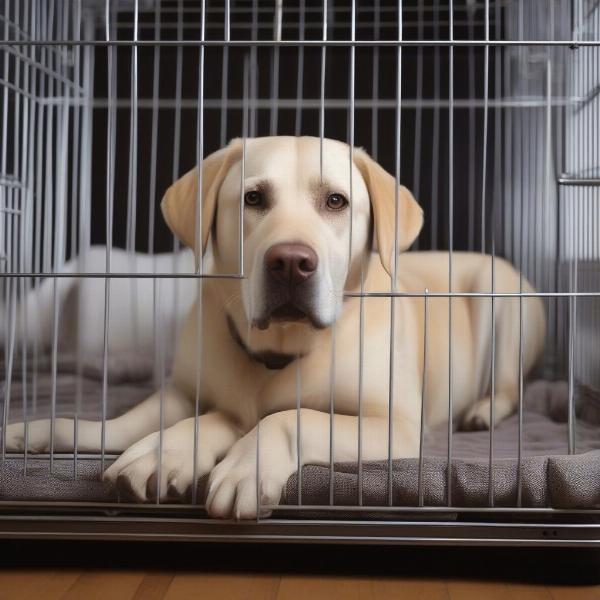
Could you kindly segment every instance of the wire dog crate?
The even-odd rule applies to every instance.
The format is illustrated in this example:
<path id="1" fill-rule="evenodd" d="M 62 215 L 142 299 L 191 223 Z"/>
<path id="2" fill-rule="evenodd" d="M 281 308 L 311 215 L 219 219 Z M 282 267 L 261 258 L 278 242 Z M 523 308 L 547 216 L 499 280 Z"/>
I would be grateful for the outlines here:
<path id="1" fill-rule="evenodd" d="M 586 465 L 597 465 L 600 439 L 600 4 L 595 0 L 482 1 L 283 0 L 48 0 L 44 2 L 1 0 L 1 6 L 0 315 L 3 350 L 0 487 L 0 536 L 413 543 L 597 545 L 600 541 L 600 491 L 594 482 L 580 480 L 581 497 L 569 490 L 558 503 L 546 494 L 537 504 L 528 500 L 527 471 L 535 467 L 556 474 L 550 485 L 567 486 L 568 472 L 586 478 Z M 130 405 L 166 383 L 177 330 L 202 278 L 160 217 L 159 199 L 171 183 L 233 137 L 249 138 L 267 135 L 308 135 L 338 139 L 363 148 L 413 192 L 427 215 L 416 249 L 480 252 L 507 258 L 530 280 L 545 303 L 548 339 L 537 377 L 544 382 L 543 408 L 556 420 L 528 440 L 527 398 L 536 395 L 520 375 L 519 406 L 503 449 L 500 431 L 463 433 L 447 428 L 447 446 L 426 448 L 412 464 L 391 462 L 372 471 L 332 464 L 315 473 L 307 464 L 288 483 L 287 503 L 273 509 L 273 516 L 242 523 L 209 520 L 194 487 L 192 502 L 123 503 L 101 480 L 102 470 L 116 456 L 77 451 L 77 422 L 84 417 L 106 420 L 125 396 Z M 48 416 L 53 424 L 61 416 L 75 417 L 75 452 L 56 451 L 53 438 L 48 452 L 7 452 L 5 431 L 8 423 Z M 378 499 L 364 489 L 379 477 L 391 481 L 392 468 L 411 481 L 413 493 Z M 439 489 L 423 490 L 423 469 L 438 472 Z M 479 457 L 474 463 L 460 456 L 460 435 Z M 78 299 L 72 285 L 90 281 L 90 295 Z M 99 324 L 97 337 L 77 326 L 87 319 Z M 507 493 L 495 476 L 516 469 L 505 476 L 515 484 Z M 480 490 L 460 486 L 461 476 L 479 480 Z M 556 435 L 552 453 L 538 440 Z M 333 476 L 348 493 L 334 489 Z"/>

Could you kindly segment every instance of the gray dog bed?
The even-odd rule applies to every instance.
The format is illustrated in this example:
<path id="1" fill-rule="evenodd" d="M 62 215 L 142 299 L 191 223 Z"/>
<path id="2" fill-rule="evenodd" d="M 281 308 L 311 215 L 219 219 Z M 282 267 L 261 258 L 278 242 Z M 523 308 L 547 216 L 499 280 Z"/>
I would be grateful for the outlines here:
<path id="1" fill-rule="evenodd" d="M 522 505 L 526 507 L 600 508 L 600 403 L 595 395 L 578 393 L 576 405 L 576 455 L 567 454 L 567 422 L 568 389 L 564 382 L 535 381 L 526 387 L 524 396 L 522 461 L 520 473 Z M 29 455 L 26 474 L 22 458 L 7 458 L 0 467 L 0 500 L 38 500 L 96 502 L 114 502 L 119 500 L 114 489 L 100 480 L 100 460 L 79 458 L 76 468 L 72 459 L 55 459 L 51 473 L 48 460 Z M 489 471 L 489 432 L 457 432 L 453 434 L 451 481 L 452 506 L 488 507 Z M 72 416 L 77 396 L 80 400 L 80 418 L 98 419 L 101 413 L 102 397 L 102 364 L 100 360 L 85 361 L 80 376 L 75 375 L 75 363 L 72 357 L 60 356 L 56 386 L 57 416 Z M 143 399 L 153 390 L 151 361 L 141 357 L 119 357 L 109 362 L 108 417 L 116 416 Z M 518 416 L 514 415 L 498 425 L 494 432 L 493 487 L 495 506 L 516 506 L 519 471 L 517 458 Z M 424 449 L 422 487 L 425 506 L 445 506 L 447 502 L 447 430 L 443 428 L 428 433 Z M 418 504 L 418 459 L 393 460 L 392 479 L 392 497 L 394 506 L 414 506 Z M 365 462 L 362 471 L 362 505 L 367 506 L 386 506 L 388 502 L 388 462 Z M 307 465 L 302 470 L 301 501 L 304 506 L 330 504 L 330 467 Z M 31 374 L 27 375 L 26 386 L 29 418 L 49 417 L 52 388 L 48 362 L 39 366 L 35 389 L 35 408 Z M 358 504 L 359 486 L 358 464 L 335 464 L 333 487 L 333 504 L 350 506 Z M 22 420 L 23 390 L 20 365 L 14 366 L 10 397 L 9 422 Z M 298 481 L 295 473 L 287 483 L 282 503 L 297 504 Z"/>

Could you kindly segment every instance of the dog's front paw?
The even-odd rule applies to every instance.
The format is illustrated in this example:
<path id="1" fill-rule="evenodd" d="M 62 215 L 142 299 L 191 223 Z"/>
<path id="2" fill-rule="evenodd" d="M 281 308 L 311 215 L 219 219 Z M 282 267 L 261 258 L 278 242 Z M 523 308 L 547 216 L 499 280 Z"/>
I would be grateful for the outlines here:
<path id="1" fill-rule="evenodd" d="M 29 422 L 26 428 L 24 423 L 16 423 L 8 425 L 6 429 L 6 451 L 11 452 L 24 452 L 26 444 L 28 452 L 34 453 L 61 452 L 69 452 L 73 450 L 74 444 L 74 425 L 72 419 L 56 418 L 53 427 L 51 419 L 42 419 Z M 25 441 L 27 437 L 27 445 Z"/>
<path id="2" fill-rule="evenodd" d="M 260 517 L 269 517 L 272 510 L 266 507 L 279 504 L 284 486 L 295 469 L 295 465 L 286 447 L 280 448 L 274 446 L 273 439 L 266 435 L 261 440 L 260 456 L 257 469 L 257 461 L 256 430 L 253 430 L 233 446 L 227 455 L 212 471 L 209 479 L 208 494 L 206 501 L 206 509 L 210 516 L 218 518 L 255 519 L 260 510 Z"/>
<path id="3" fill-rule="evenodd" d="M 194 418 L 181 421 L 163 432 L 161 450 L 161 437 L 159 432 L 154 432 L 131 446 L 105 471 L 103 479 L 115 485 L 123 498 L 137 502 L 178 500 L 185 496 L 189 489 L 196 484 L 197 479 L 210 472 L 218 457 L 207 447 L 198 447 L 196 464 L 194 470 Z M 159 464 L 159 453 L 162 457 Z"/>

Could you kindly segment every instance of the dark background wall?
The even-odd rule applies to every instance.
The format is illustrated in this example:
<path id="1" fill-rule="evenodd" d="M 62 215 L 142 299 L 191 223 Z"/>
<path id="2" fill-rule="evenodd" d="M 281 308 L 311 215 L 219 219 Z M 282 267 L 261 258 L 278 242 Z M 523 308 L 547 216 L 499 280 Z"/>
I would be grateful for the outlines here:
<path id="1" fill-rule="evenodd" d="M 172 180 L 196 164 L 199 48 L 162 47 L 158 53 L 151 47 L 138 48 L 138 137 L 132 141 L 130 135 L 132 72 L 130 46 L 113 50 L 118 98 L 115 163 L 115 213 L 113 235 L 115 245 L 125 246 L 130 156 L 137 149 L 137 205 L 136 249 L 148 250 L 148 224 L 150 216 L 152 108 L 155 65 L 159 65 L 159 99 L 170 101 L 170 106 L 158 110 L 158 150 L 157 155 L 154 251 L 168 250 L 174 243 L 158 212 L 159 199 Z M 450 52 L 447 47 L 407 47 L 402 50 L 401 181 L 414 190 L 426 213 L 426 224 L 417 246 L 424 248 L 447 248 L 449 235 L 449 120 L 448 101 Z M 455 48 L 454 53 L 454 96 L 457 103 L 451 117 L 454 123 L 454 249 L 480 249 L 482 237 L 483 109 L 464 105 L 484 97 L 484 49 Z M 396 150 L 397 48 L 356 48 L 355 87 L 355 144 L 370 151 L 388 171 L 394 173 Z M 268 105 L 250 115 L 249 134 L 271 135 L 273 48 L 229 48 L 227 94 L 229 101 L 243 99 L 244 61 L 251 61 L 251 93 Z M 204 155 L 220 147 L 222 140 L 242 135 L 242 108 L 225 108 L 222 97 L 223 47 L 207 47 L 204 59 Z M 321 48 L 303 49 L 302 98 L 312 100 L 313 107 L 304 106 L 298 116 L 296 108 L 278 108 L 277 135 L 318 135 L 321 58 Z M 337 107 L 325 111 L 325 136 L 348 141 L 349 137 L 350 49 L 337 47 L 326 50 L 325 98 L 340 100 Z M 156 30 L 156 12 L 141 12 L 139 39 L 172 38 L 196 39 L 200 36 L 197 3 L 182 2 L 183 11 L 178 13 L 178 1 L 163 2 L 158 17 L 161 26 Z M 106 242 L 106 180 L 107 108 L 100 105 L 94 112 L 92 242 Z M 413 2 L 403 2 L 403 39 L 448 39 L 448 12 L 441 2 Z M 398 39 L 396 3 L 383 0 L 376 11 L 374 2 L 357 1 L 357 39 Z M 273 39 L 273 2 L 232 2 L 232 39 L 251 39 L 254 19 L 258 39 Z M 304 28 L 299 27 L 301 4 L 284 2 L 283 39 L 321 39 L 321 2 L 304 3 Z M 485 35 L 483 3 L 455 2 L 455 38 L 481 38 Z M 279 99 L 297 98 L 300 48 L 286 46 L 279 51 Z M 350 34 L 350 2 L 329 2 L 329 39 L 348 39 Z M 95 49 L 95 98 L 108 98 L 108 49 Z M 223 40 L 224 2 L 208 2 L 206 39 Z M 132 13 L 118 12 L 113 25 L 119 38 L 132 39 Z M 494 163 L 494 108 L 488 112 L 488 184 Z M 495 70 L 496 49 L 490 51 L 488 96 L 496 97 Z M 501 35 L 499 7 L 491 15 L 491 37 Z M 178 59 L 181 66 L 181 106 L 176 107 Z M 378 78 L 376 93 L 385 106 L 372 108 L 375 74 Z M 492 200 L 488 197 L 485 216 L 486 230 L 490 228 Z M 222 110 L 226 110 L 226 132 L 221 131 Z M 180 121 L 180 143 L 176 145 L 178 117 Z M 373 123 L 378 133 L 374 147 Z M 441 107 L 431 107 L 436 98 Z M 490 247 L 489 230 L 485 246 Z"/>

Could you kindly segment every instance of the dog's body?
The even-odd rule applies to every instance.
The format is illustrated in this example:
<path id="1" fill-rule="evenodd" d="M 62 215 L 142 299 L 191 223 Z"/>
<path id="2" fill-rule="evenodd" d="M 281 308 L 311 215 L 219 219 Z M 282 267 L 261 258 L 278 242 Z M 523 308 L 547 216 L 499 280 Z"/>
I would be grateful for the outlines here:
<path id="1" fill-rule="evenodd" d="M 327 464 L 331 461 L 377 460 L 418 455 L 422 400 L 425 404 L 425 427 L 446 422 L 451 390 L 453 418 L 468 427 L 490 426 L 492 313 L 495 319 L 496 353 L 494 401 L 496 423 L 510 414 L 517 404 L 521 351 L 524 374 L 531 369 L 544 344 L 544 309 L 538 298 L 522 299 L 522 322 L 518 298 L 497 297 L 494 304 L 477 293 L 502 292 L 532 291 L 528 283 L 505 261 L 478 254 L 453 253 L 451 288 L 448 253 L 394 254 L 409 247 L 421 228 L 422 215 L 414 199 L 362 151 L 355 149 L 351 171 L 347 145 L 325 139 L 321 175 L 318 138 L 263 138 L 247 141 L 244 189 L 244 279 L 203 280 L 200 303 L 192 308 L 180 334 L 170 384 L 128 413 L 106 423 L 106 449 L 125 453 L 106 471 L 106 477 L 138 500 L 181 496 L 199 476 L 211 472 L 206 508 L 212 516 L 246 518 L 257 515 L 257 480 L 261 506 L 278 504 L 284 484 L 300 463 Z M 234 273 L 239 270 L 238 238 L 241 165 L 241 142 L 236 142 L 205 160 L 202 175 L 202 223 L 195 213 L 198 173 L 187 174 L 168 191 L 162 206 L 168 225 L 201 257 L 210 237 L 212 243 L 201 264 L 205 272 Z M 79 421 L 79 450 L 96 451 L 100 444 L 100 424 Z M 48 449 L 48 422 L 39 420 L 29 426 L 29 447 L 34 450 Z M 73 422 L 59 419 L 55 429 L 55 450 L 73 448 Z M 7 433 L 8 447 L 23 449 L 23 426 L 11 425 Z M 426 344 L 423 296 L 426 289 L 429 294 Z M 371 252 L 371 230 L 377 242 L 379 256 Z M 443 295 L 450 291 L 467 294 L 450 300 Z M 159 436 L 161 401 L 165 431 Z M 363 299 L 352 295 L 362 291 L 373 294 Z M 157 452 L 162 442 L 162 461 L 159 469 Z M 335 412 L 330 441 L 330 411 Z M 398 297 L 381 296 L 392 288 Z M 398 273 L 394 287 L 389 275 Z M 523 345 L 518 344 L 521 321 Z"/>
<path id="2" fill-rule="evenodd" d="M 56 296 L 57 319 L 57 339 L 60 351 L 76 351 L 88 357 L 102 356 L 104 344 L 105 285 L 104 278 L 87 277 L 81 278 L 73 276 L 77 273 L 103 273 L 106 268 L 106 246 L 91 246 L 85 253 L 68 261 L 56 271 L 65 277 L 44 279 L 26 294 L 26 301 L 21 304 L 14 319 L 0 319 L 0 340 L 12 336 L 19 343 L 24 343 L 31 348 L 35 344 L 44 350 L 52 347 L 54 335 L 54 304 Z M 166 332 L 178 330 L 195 299 L 196 285 L 192 279 L 168 278 L 160 282 L 160 290 L 156 290 L 154 280 L 116 277 L 110 281 L 108 289 L 109 300 L 107 342 L 111 353 L 120 354 L 128 351 L 153 353 L 155 321 Z M 193 253 L 186 248 L 178 252 L 155 254 L 131 253 L 114 247 L 110 259 L 112 273 L 190 273 L 194 266 Z M 157 297 L 157 304 L 148 300 Z"/>

